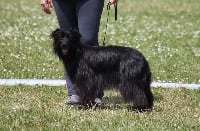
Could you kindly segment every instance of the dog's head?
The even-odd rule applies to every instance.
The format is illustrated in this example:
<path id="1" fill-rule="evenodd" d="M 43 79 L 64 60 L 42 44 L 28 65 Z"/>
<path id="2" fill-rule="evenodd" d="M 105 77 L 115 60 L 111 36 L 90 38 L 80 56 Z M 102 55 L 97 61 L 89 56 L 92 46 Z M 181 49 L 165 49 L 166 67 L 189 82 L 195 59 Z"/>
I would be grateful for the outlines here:
<path id="1" fill-rule="evenodd" d="M 56 30 L 52 32 L 51 37 L 53 40 L 53 47 L 55 54 L 57 54 L 58 55 L 60 59 L 64 56 L 68 55 L 73 52 L 78 48 L 81 46 L 80 39 L 81 36 L 78 30 L 76 29 L 65 30 L 63 29 L 56 29 Z"/>

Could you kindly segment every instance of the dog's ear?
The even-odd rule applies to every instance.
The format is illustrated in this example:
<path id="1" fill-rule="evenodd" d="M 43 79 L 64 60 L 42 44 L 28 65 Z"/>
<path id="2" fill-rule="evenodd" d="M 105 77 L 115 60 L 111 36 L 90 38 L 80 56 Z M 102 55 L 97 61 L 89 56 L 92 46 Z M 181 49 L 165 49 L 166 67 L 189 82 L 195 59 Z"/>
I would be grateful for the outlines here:
<path id="1" fill-rule="evenodd" d="M 53 40 L 54 39 L 57 38 L 61 36 L 61 32 L 60 29 L 57 28 L 57 29 L 52 32 L 50 36 Z"/>

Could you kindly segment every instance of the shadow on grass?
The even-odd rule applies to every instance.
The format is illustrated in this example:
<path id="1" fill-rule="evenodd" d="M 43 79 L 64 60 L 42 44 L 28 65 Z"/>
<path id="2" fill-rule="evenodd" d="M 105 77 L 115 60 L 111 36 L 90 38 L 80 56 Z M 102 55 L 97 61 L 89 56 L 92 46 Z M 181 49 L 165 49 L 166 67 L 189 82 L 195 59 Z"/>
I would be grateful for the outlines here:
<path id="1" fill-rule="evenodd" d="M 136 112 L 141 112 L 152 111 L 150 110 L 142 111 L 134 110 L 130 102 L 125 102 L 123 99 L 120 95 L 116 95 L 118 96 L 104 96 L 103 98 L 101 107 L 95 106 L 89 108 L 85 107 L 80 107 L 77 109 L 86 110 L 91 110 L 89 109 L 96 110 L 120 110 L 124 109 L 133 112 L 131 111 Z M 158 96 L 154 96 L 154 100 L 155 98 L 154 102 L 158 102 L 162 101 L 163 97 L 160 95 Z M 161 109 L 157 107 L 156 106 L 155 110 L 159 112 L 163 110 Z M 154 106 L 153 109 L 154 110 Z"/>
<path id="2" fill-rule="evenodd" d="M 103 100 L 103 103 L 101 109 L 108 109 L 112 110 L 115 109 L 113 110 L 123 109 L 123 108 L 128 106 L 130 104 L 125 102 L 124 102 L 122 97 L 120 96 L 104 96 L 102 102 Z"/>
<path id="3" fill-rule="evenodd" d="M 115 94 L 110 93 L 108 94 L 102 98 L 102 103 L 101 107 L 94 106 L 92 107 L 78 106 L 78 109 L 83 110 L 91 110 L 89 109 L 96 110 L 96 109 L 103 110 L 116 110 L 127 109 L 129 111 L 133 111 L 132 105 L 131 104 L 133 103 L 129 102 L 125 102 L 122 97 L 119 93 Z M 164 98 L 159 92 L 153 92 L 154 96 L 154 104 L 156 103 L 160 103 Z M 154 105 L 153 110 L 159 111 L 158 112 L 162 111 L 163 110 L 156 106 L 155 107 Z"/>
<path id="4" fill-rule="evenodd" d="M 133 111 L 132 106 L 130 102 L 125 102 L 121 96 L 119 95 L 115 96 L 107 96 L 103 97 L 103 103 L 101 109 L 117 110 L 122 109 L 127 109 L 129 111 Z M 160 102 L 164 99 L 162 95 L 157 94 L 155 95 L 154 96 L 154 103 Z M 161 111 L 163 110 L 159 108 L 159 110 L 156 106 L 155 110 L 157 111 Z"/>

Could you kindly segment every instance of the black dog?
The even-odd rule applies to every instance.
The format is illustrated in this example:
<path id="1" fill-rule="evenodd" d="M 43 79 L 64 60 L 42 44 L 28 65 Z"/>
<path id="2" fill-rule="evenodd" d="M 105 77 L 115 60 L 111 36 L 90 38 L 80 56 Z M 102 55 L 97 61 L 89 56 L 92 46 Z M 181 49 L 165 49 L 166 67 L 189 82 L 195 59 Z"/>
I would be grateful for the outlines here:
<path id="1" fill-rule="evenodd" d="M 151 78 L 151 74 L 150 70 L 149 65 L 144 56 L 138 51 L 134 49 L 126 47 L 114 46 L 106 46 L 108 47 L 101 46 L 95 47 L 85 46 L 81 44 L 80 39 L 81 36 L 77 30 L 65 30 L 57 29 L 52 32 L 51 36 L 54 40 L 53 45 L 54 51 L 56 55 L 58 55 L 59 59 L 63 61 L 65 69 L 74 84 L 80 98 L 80 104 L 85 106 L 91 103 L 95 104 L 94 100 L 102 93 L 104 89 L 114 88 L 119 90 L 121 94 L 125 101 L 132 103 L 134 109 L 141 111 L 145 110 L 152 109 L 153 105 L 153 95 L 150 88 Z"/>

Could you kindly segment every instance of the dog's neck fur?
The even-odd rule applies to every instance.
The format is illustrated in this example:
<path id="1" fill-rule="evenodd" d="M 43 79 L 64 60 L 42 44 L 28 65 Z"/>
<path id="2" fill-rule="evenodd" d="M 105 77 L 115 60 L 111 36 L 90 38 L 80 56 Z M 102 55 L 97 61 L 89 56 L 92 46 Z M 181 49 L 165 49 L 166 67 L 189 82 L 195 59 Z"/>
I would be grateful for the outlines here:
<path id="1" fill-rule="evenodd" d="M 83 52 L 81 51 L 83 50 L 81 46 L 81 49 L 80 47 L 78 48 L 74 48 L 69 50 L 68 54 L 62 57 L 62 61 L 65 66 L 64 67 L 66 71 L 71 79 L 71 81 L 74 81 L 75 76 L 72 76 L 76 74 L 75 72 L 77 72 L 78 67 L 76 67 L 80 64 L 78 64 L 80 60 L 80 56 L 81 57 Z"/>

